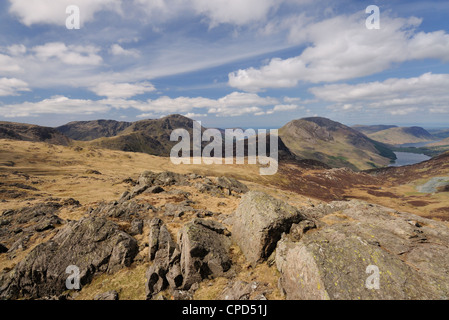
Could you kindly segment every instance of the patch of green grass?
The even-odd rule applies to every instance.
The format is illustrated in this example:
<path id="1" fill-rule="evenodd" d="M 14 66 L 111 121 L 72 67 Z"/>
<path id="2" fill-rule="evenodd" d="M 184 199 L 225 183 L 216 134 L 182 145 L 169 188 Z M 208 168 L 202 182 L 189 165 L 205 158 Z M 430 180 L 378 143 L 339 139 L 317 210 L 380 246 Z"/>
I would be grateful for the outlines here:
<path id="1" fill-rule="evenodd" d="M 97 277 L 89 284 L 83 287 L 76 299 L 79 300 L 93 300 L 97 294 L 113 290 L 118 292 L 120 300 L 145 300 L 145 274 L 149 264 L 142 264 L 137 266 L 124 269 L 112 275 L 108 274 L 103 274 Z"/>

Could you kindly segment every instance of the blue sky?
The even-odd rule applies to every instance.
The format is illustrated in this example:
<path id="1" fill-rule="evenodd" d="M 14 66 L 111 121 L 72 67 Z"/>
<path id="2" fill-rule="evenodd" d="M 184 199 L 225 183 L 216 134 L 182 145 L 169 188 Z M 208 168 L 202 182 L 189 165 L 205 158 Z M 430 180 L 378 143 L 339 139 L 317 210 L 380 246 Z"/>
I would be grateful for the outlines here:
<path id="1" fill-rule="evenodd" d="M 257 0 L 34 0 L 4 0 L 0 5 L 0 120 L 55 126 L 76 120 L 110 119 L 132 121 L 178 113 L 191 117 L 210 127 L 234 127 L 271 128 L 279 127 L 291 120 L 311 116 L 323 116 L 347 124 L 388 124 L 434 126 L 449 126 L 449 1 L 387 1 Z M 81 26 L 80 30 L 67 30 L 66 25 L 66 7 L 74 4 L 80 8 Z M 369 15 L 365 11 L 370 4 L 380 7 L 380 29 L 368 30 L 364 24 Z"/>

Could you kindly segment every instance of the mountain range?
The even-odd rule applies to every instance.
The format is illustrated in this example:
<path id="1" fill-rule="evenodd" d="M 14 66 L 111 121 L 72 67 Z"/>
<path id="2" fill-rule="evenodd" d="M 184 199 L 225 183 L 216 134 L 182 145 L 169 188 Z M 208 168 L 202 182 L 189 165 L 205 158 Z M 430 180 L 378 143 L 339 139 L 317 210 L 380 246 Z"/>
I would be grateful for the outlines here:
<path id="1" fill-rule="evenodd" d="M 417 127 L 406 128 L 389 125 L 363 126 L 359 125 L 352 127 L 321 117 L 310 117 L 291 121 L 279 129 L 279 157 L 281 161 L 314 161 L 314 165 L 337 168 L 346 167 L 357 171 L 387 166 L 397 158 L 390 145 L 436 140 L 433 136 L 423 128 Z M 170 136 L 172 131 L 179 128 L 186 129 L 192 137 L 193 120 L 181 115 L 172 115 L 159 119 L 151 119 L 134 122 L 129 122 L 110 120 L 76 121 L 54 128 L 9 122 L 0 122 L 0 138 L 29 141 L 46 142 L 61 145 L 74 145 L 82 147 L 96 147 L 121 151 L 146 153 L 151 155 L 168 157 L 172 148 L 177 142 L 170 141 Z M 224 130 L 220 129 L 222 133 L 224 138 Z M 209 143 L 203 142 L 203 147 Z"/>
<path id="2" fill-rule="evenodd" d="M 0 124 L 0 139 L 8 139 L 26 141 L 42 142 L 46 142 L 59 145 L 68 145 L 72 142 L 68 137 L 61 133 L 55 128 L 45 127 L 35 125 L 18 123 L 10 122 L 5 122 L 1 121 Z"/>
<path id="3" fill-rule="evenodd" d="M 417 143 L 431 141 L 436 140 L 436 138 L 426 130 L 420 127 L 408 127 L 386 126 L 355 126 L 353 128 L 365 134 L 372 139 L 386 144 L 397 145 L 413 143 Z"/>

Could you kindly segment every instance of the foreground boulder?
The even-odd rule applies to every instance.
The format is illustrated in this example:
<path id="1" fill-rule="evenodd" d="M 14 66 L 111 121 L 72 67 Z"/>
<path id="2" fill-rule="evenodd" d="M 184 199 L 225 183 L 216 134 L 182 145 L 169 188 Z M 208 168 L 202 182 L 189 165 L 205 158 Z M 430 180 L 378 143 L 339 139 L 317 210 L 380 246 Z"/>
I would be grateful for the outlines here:
<path id="1" fill-rule="evenodd" d="M 149 250 L 149 258 L 153 263 L 146 272 L 146 293 L 147 299 L 151 299 L 161 292 L 169 287 L 174 289 L 178 288 L 182 285 L 183 279 L 179 266 L 180 260 L 180 255 L 178 247 L 172 238 L 166 227 L 160 219 L 156 218 L 150 221 Z"/>
<path id="2" fill-rule="evenodd" d="M 2 280 L 0 290 L 0 298 L 11 299 L 21 297 L 33 299 L 59 295 L 67 290 L 66 281 L 70 274 L 65 272 L 68 266 L 76 266 L 80 272 L 79 276 L 81 287 L 91 281 L 96 274 L 105 272 L 113 273 L 122 268 L 130 265 L 138 251 L 137 241 L 124 232 L 120 231 L 116 224 L 100 217 L 89 217 L 70 224 L 59 232 L 52 240 L 39 245 L 7 275 Z"/>
<path id="3" fill-rule="evenodd" d="M 150 222 L 149 251 L 150 260 L 154 262 L 146 272 L 146 291 L 147 299 L 155 299 L 157 295 L 166 289 L 170 289 L 173 294 L 181 299 L 191 298 L 193 296 L 192 289 L 205 278 L 223 276 L 231 267 L 231 260 L 229 256 L 229 250 L 230 244 L 229 233 L 224 226 L 216 222 L 202 219 L 195 219 L 183 227 L 178 236 L 178 243 L 174 242 L 162 220 L 155 218 Z"/>
<path id="4" fill-rule="evenodd" d="M 233 240 L 239 245 L 247 260 L 253 265 L 261 262 L 267 259 L 272 253 L 281 237 L 282 233 L 289 231 L 292 225 L 306 219 L 306 217 L 296 208 L 283 201 L 274 198 L 264 193 L 252 191 L 244 195 L 233 217 Z"/>
<path id="5" fill-rule="evenodd" d="M 444 224 L 431 220 L 358 201 L 345 202 L 345 209 L 323 216 L 320 222 L 321 227 L 310 232 L 305 231 L 300 237 L 296 234 L 284 235 L 276 250 L 276 265 L 281 274 L 281 285 L 286 294 L 287 299 L 398 299 L 449 299 L 449 289 L 449 229 Z M 377 271 L 379 276 L 376 281 Z"/>
<path id="6" fill-rule="evenodd" d="M 217 277 L 221 276 L 231 268 L 231 260 L 229 256 L 229 250 L 231 243 L 228 232 L 224 226 L 217 222 L 210 220 L 205 220 L 196 218 L 185 226 L 180 232 L 178 236 L 178 241 L 181 253 L 181 269 L 184 279 L 183 288 L 187 290 L 194 284 L 210 277 Z"/>

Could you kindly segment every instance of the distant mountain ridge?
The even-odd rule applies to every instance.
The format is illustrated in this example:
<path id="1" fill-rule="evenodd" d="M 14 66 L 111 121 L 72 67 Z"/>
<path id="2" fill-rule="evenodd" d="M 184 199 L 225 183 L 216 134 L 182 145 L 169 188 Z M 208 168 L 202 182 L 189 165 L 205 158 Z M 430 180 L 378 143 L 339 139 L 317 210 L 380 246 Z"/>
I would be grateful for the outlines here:
<path id="1" fill-rule="evenodd" d="M 431 135 L 428 131 L 423 128 L 414 126 L 416 127 L 395 127 L 388 129 L 376 132 L 368 135 L 371 139 L 387 144 L 393 145 L 397 145 L 411 143 L 417 143 L 435 140 L 435 137 Z"/>
<path id="2" fill-rule="evenodd" d="M 314 117 L 291 121 L 279 130 L 278 144 L 279 148 L 279 161 L 291 161 L 319 167 L 347 167 L 357 171 L 385 166 L 397 158 L 389 147 L 368 137 L 362 133 L 342 124 L 326 118 Z M 157 156 L 168 157 L 174 145 L 179 142 L 169 140 L 173 130 L 181 128 L 187 130 L 192 138 L 193 120 L 181 115 L 171 115 L 160 119 L 151 119 L 134 122 L 124 122 L 112 120 L 76 121 L 59 127 L 42 130 L 51 130 L 54 136 L 60 139 L 54 139 L 55 143 L 69 143 L 73 139 L 75 144 L 84 147 L 92 146 L 101 148 L 131 152 L 141 152 Z M 5 138 L 19 139 L 12 130 Z M 37 137 L 29 137 L 29 140 L 42 141 Z M 266 140 L 268 152 L 270 139 L 268 135 Z M 203 142 L 201 146 L 205 147 L 210 142 Z M 245 141 L 245 151 L 249 144 Z M 202 127 L 202 131 L 207 129 Z"/>
<path id="3" fill-rule="evenodd" d="M 130 122 L 121 122 L 113 120 L 95 120 L 93 121 L 77 121 L 71 122 L 65 125 L 57 127 L 56 130 L 70 138 L 74 140 L 84 141 L 88 141 L 93 140 L 104 137 L 110 137 L 118 135 L 122 131 L 133 124 Z"/>
<path id="4" fill-rule="evenodd" d="M 188 131 L 191 137 L 193 133 L 193 120 L 181 115 L 173 115 L 158 119 L 151 119 L 134 122 L 129 124 L 127 123 L 108 124 L 117 127 L 124 127 L 114 135 L 101 137 L 87 142 L 86 144 L 104 148 L 123 151 L 148 153 L 157 156 L 162 156 L 166 157 L 170 156 L 171 149 L 179 142 L 170 141 L 170 137 L 173 130 L 178 129 L 184 129 Z M 202 131 L 206 130 L 202 127 Z"/>
<path id="5" fill-rule="evenodd" d="M 448 146 L 449 146 L 449 138 L 447 138 L 442 140 L 428 145 L 430 147 Z"/>
<path id="6" fill-rule="evenodd" d="M 369 138 L 362 133 L 340 123 L 321 117 L 313 117 L 291 121 L 279 130 L 280 137 L 288 148 L 297 156 L 302 158 L 318 160 L 332 167 L 348 167 L 355 170 L 361 170 L 368 169 L 379 166 L 385 166 L 389 164 L 391 160 L 396 160 L 395 154 L 386 146 Z"/>
<path id="7" fill-rule="evenodd" d="M 55 128 L 46 127 L 35 125 L 19 123 L 9 122 L 0 122 L 0 139 L 8 139 L 26 141 L 43 142 L 47 142 L 53 144 L 66 146 L 72 143 L 70 139 L 56 130 Z"/>
<path id="8" fill-rule="evenodd" d="M 399 126 L 391 125 L 354 125 L 356 126 L 352 126 L 352 128 L 366 135 L 375 133 L 381 131 L 393 128 L 397 128 Z"/>

